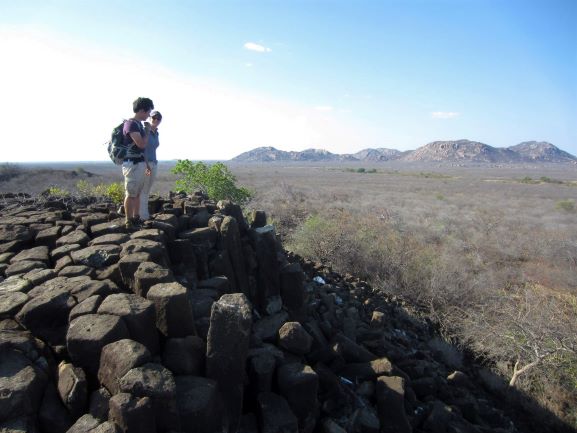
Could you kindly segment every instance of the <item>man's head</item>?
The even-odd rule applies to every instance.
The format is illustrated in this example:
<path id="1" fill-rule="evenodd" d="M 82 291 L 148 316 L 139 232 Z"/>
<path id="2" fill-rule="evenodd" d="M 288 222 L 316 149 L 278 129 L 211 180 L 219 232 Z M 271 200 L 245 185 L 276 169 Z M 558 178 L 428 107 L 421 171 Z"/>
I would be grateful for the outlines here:
<path id="1" fill-rule="evenodd" d="M 133 111 L 135 115 L 134 117 L 139 120 L 146 120 L 151 112 L 154 108 L 154 105 L 152 100 L 148 98 L 138 97 L 133 103 Z"/>

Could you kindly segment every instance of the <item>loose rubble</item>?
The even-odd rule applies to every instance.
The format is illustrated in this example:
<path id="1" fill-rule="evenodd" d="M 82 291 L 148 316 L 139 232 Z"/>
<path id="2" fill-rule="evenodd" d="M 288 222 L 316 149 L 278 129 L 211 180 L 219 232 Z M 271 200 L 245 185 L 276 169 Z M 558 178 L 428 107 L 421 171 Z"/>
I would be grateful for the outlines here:
<path id="1" fill-rule="evenodd" d="M 4 197 L 0 210 L 0 431 L 53 433 L 140 432 L 242 433 L 513 432 L 518 431 L 504 413 L 492 405 L 485 390 L 460 365 L 447 366 L 438 347 L 428 343 L 435 337 L 427 326 L 411 318 L 395 302 L 357 278 L 335 274 L 330 269 L 286 253 L 261 210 L 255 213 L 249 226 L 239 206 L 227 201 L 215 203 L 200 193 L 192 195 L 176 194 L 149 202 L 154 219 L 137 232 L 126 232 L 122 219 L 108 203 L 78 205 L 48 201 L 42 206 L 21 197 Z"/>

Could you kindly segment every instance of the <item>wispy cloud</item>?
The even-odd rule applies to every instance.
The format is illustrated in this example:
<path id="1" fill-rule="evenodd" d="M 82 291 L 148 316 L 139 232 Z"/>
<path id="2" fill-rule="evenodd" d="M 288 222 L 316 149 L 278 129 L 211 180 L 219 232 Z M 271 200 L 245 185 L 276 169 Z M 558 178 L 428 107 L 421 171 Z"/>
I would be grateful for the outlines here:
<path id="1" fill-rule="evenodd" d="M 451 112 L 437 111 L 431 113 L 431 118 L 436 119 L 452 119 L 460 116 L 460 112 Z"/>
<path id="2" fill-rule="evenodd" d="M 323 105 L 322 106 L 318 106 L 314 107 L 316 111 L 328 112 L 333 110 L 333 106 Z"/>
<path id="3" fill-rule="evenodd" d="M 259 44 L 252 42 L 246 42 L 243 47 L 248 50 L 253 51 L 264 53 L 265 52 L 270 52 L 273 50 L 269 48 Z"/>

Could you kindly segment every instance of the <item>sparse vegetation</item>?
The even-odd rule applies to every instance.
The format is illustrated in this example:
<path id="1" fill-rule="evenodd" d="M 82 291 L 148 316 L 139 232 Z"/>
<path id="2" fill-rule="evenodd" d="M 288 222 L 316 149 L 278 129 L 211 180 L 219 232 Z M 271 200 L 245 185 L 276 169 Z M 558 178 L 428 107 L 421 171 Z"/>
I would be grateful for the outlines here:
<path id="1" fill-rule="evenodd" d="M 571 180 L 552 181 L 553 177 L 539 176 L 537 181 L 548 187 L 546 199 L 539 190 L 512 183 L 506 186 L 484 182 L 483 172 L 476 177 L 462 171 L 432 177 L 425 172 L 388 171 L 376 178 L 345 171 L 320 171 L 299 176 L 288 170 L 283 173 L 262 173 L 266 183 L 253 186 L 257 192 L 251 205 L 266 210 L 276 220 L 281 202 L 284 223 L 277 228 L 289 241 L 284 245 L 301 255 L 329 264 L 339 271 L 352 273 L 371 282 L 374 286 L 408 299 L 437 324 L 447 339 L 469 349 L 496 369 L 514 388 L 523 390 L 565 421 L 577 427 L 577 413 L 571 409 L 577 407 L 577 221 L 573 218 L 574 202 L 563 197 L 565 187 Z M 457 179 L 461 182 L 429 182 L 430 179 Z M 281 200 L 288 189 L 297 200 Z M 280 177 L 286 185 L 282 189 L 273 186 Z M 299 216 L 290 224 L 290 215 Z M 564 212 L 553 212 L 554 207 Z"/>
<path id="2" fill-rule="evenodd" d="M 574 212 L 575 210 L 575 201 L 570 199 L 565 199 L 567 200 L 561 200 L 556 203 L 556 208 L 567 212 Z"/>
<path id="3" fill-rule="evenodd" d="M 0 182 L 9 180 L 17 176 L 22 173 L 22 170 L 18 165 L 10 163 L 2 163 L 4 164 L 0 164 Z"/>
<path id="4" fill-rule="evenodd" d="M 60 187 L 54 186 L 50 186 L 46 191 L 47 195 L 61 198 L 68 197 L 70 196 L 70 192 Z"/>
<path id="5" fill-rule="evenodd" d="M 80 197 L 104 197 L 116 204 L 121 204 L 124 199 L 124 185 L 120 182 L 115 182 L 108 184 L 101 183 L 95 185 L 85 180 L 81 180 L 76 183 L 76 189 Z"/>

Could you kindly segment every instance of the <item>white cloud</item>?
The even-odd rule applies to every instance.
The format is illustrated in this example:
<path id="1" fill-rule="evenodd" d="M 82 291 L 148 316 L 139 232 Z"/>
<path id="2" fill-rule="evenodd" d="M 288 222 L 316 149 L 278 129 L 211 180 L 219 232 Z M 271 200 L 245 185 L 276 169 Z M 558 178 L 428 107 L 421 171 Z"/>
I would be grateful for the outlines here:
<path id="1" fill-rule="evenodd" d="M 229 159 L 254 147 L 266 145 L 295 150 L 313 147 L 329 147 L 332 152 L 347 152 L 351 146 L 357 147 L 375 140 L 366 127 L 335 119 L 304 104 L 291 103 L 215 81 L 174 72 L 140 58 L 128 58 L 124 52 L 113 52 L 58 39 L 48 34 L 7 31 L 0 30 L 0 52 L 4 53 L 0 76 L 1 95 L 0 118 L 6 119 L 2 134 L 2 142 L 11 144 L 2 147 L 1 161 L 104 161 L 108 158 L 104 144 L 113 127 L 132 114 L 132 101 L 139 96 L 150 97 L 164 116 L 161 128 L 161 144 L 158 154 L 161 159 Z"/>
<path id="2" fill-rule="evenodd" d="M 245 62 L 247 63 L 244 63 L 244 66 L 249 68 L 253 66 L 253 64 L 249 62 Z"/>
<path id="3" fill-rule="evenodd" d="M 333 107 L 331 106 L 325 105 L 321 105 L 323 106 L 318 106 L 314 107 L 316 111 L 327 112 L 333 111 Z"/>
<path id="4" fill-rule="evenodd" d="M 261 52 L 261 53 L 273 51 L 269 48 L 259 44 L 251 42 L 247 42 L 244 44 L 244 48 L 251 51 Z"/>
<path id="5" fill-rule="evenodd" d="M 449 112 L 437 111 L 431 113 L 431 118 L 436 119 L 452 119 L 460 116 L 460 113 L 456 112 Z"/>

